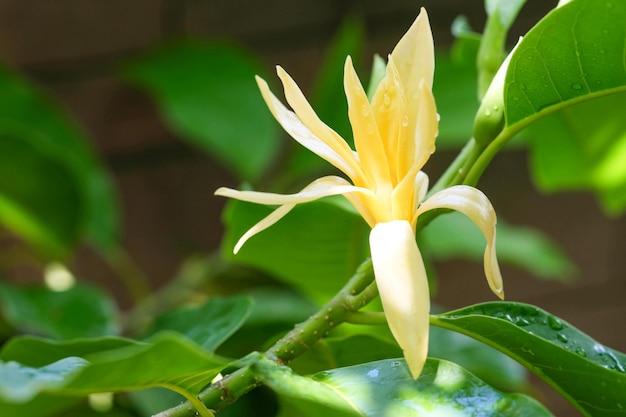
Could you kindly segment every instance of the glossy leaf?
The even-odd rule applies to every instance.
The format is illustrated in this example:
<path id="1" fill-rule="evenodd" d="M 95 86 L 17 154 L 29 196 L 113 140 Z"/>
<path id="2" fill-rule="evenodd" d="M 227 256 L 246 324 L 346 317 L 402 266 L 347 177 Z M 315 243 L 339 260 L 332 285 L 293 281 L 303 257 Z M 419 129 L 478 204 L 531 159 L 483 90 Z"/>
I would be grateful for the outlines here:
<path id="1" fill-rule="evenodd" d="M 0 89 L 3 93 L 0 98 L 0 222 L 49 256 L 58 257 L 70 250 L 80 239 L 85 238 L 102 250 L 111 251 L 118 247 L 118 225 L 116 201 L 111 189 L 108 177 L 90 149 L 84 136 L 61 111 L 31 85 L 6 69 L 0 66 Z"/>
<path id="2" fill-rule="evenodd" d="M 543 117 L 547 118 L 531 126 L 526 135 L 532 137 L 534 175 L 545 190 L 581 188 L 593 190 L 599 194 L 606 208 L 613 212 L 619 212 L 625 208 L 626 173 L 619 162 L 624 154 L 624 128 L 623 115 L 626 110 L 626 69 L 622 63 L 626 49 L 626 3 L 618 1 L 575 0 L 552 11 L 525 36 L 512 57 L 506 78 L 505 91 L 506 125 L 511 128 L 519 129 Z"/>
<path id="3" fill-rule="evenodd" d="M 150 93 L 157 102 L 169 127 L 183 139 L 188 140 L 222 161 L 242 180 L 257 180 L 263 175 L 275 158 L 279 146 L 278 125 L 273 119 L 263 100 L 255 82 L 255 75 L 264 73 L 263 68 L 245 51 L 235 46 L 194 41 L 176 43 L 160 48 L 128 65 L 125 71 L 125 78 Z"/>
<path id="4" fill-rule="evenodd" d="M 573 277 L 576 268 L 559 247 L 540 231 L 525 227 L 513 226 L 499 220 L 497 227 L 497 248 L 499 262 L 513 265 L 541 278 L 547 279 L 566 280 Z M 479 229 L 465 216 L 457 212 L 444 215 L 434 221 L 419 234 L 420 247 L 427 255 L 437 260 L 444 260 L 452 258 L 464 258 L 481 262 L 483 258 L 485 241 Z"/>
<path id="5" fill-rule="evenodd" d="M 147 343 L 138 342 L 128 339 L 100 339 L 80 340 L 63 344 L 43 340 L 27 339 L 22 342 L 20 351 L 16 352 L 13 345 L 13 355 L 3 349 L 2 359 L 17 355 L 25 357 L 46 355 L 46 349 L 50 349 L 50 356 L 59 355 L 61 349 L 66 357 L 77 357 L 82 358 L 78 372 L 68 366 L 76 363 L 72 361 L 67 367 L 55 366 L 55 385 L 30 384 L 28 394 L 32 397 L 40 392 L 62 396 L 77 396 L 100 392 L 126 391 L 161 386 L 192 396 L 196 395 L 226 365 L 226 361 L 202 349 L 182 336 L 172 333 L 162 333 Z M 4 402 L 21 402 L 26 395 L 22 392 L 21 396 L 11 395 L 5 396 Z M 4 386 L 14 386 L 15 382 L 11 380 L 0 378 L 0 383 Z M 24 351 L 36 347 L 39 351 Z M 65 364 L 66 358 L 56 364 Z M 33 365 L 23 364 L 21 368 Z"/>
<path id="6" fill-rule="evenodd" d="M 302 403 L 300 416 L 312 416 L 321 410 L 311 410 L 308 404 L 317 404 L 329 410 L 329 415 L 386 416 L 400 417 L 405 416 L 437 415 L 472 416 L 552 416 L 549 412 L 532 398 L 518 394 L 505 394 L 493 389 L 459 366 L 447 361 L 432 359 L 428 360 L 418 380 L 413 380 L 403 360 L 389 359 L 322 372 L 311 377 L 303 377 L 291 372 L 288 368 L 261 370 L 261 379 L 281 395 Z"/>
<path id="7" fill-rule="evenodd" d="M 534 306 L 518 303 L 495 302 L 482 304 L 431 317 L 431 324 L 460 332 L 484 342 L 507 354 L 521 363 L 557 390 L 585 415 L 594 417 L 621 416 L 626 412 L 626 401 L 624 395 L 626 391 L 626 355 L 605 347 L 566 322 Z"/>
<path id="8" fill-rule="evenodd" d="M 155 334 L 162 331 L 173 331 L 184 335 L 208 351 L 213 351 L 241 327 L 251 311 L 251 301 L 248 297 L 239 296 L 227 298 L 212 298 L 200 306 L 186 306 L 166 313 L 156 319 L 151 333 Z"/>
<path id="9" fill-rule="evenodd" d="M 77 285 L 65 291 L 57 292 L 41 286 L 33 287 L 19 287 L 0 282 L 0 310 L 5 320 L 12 326 L 20 331 L 60 339 L 69 339 L 79 337 L 93 337 L 117 334 L 119 330 L 117 320 L 117 310 L 112 300 L 104 293 L 94 288 L 84 285 Z"/>
<path id="10" fill-rule="evenodd" d="M 298 205 L 285 217 L 271 227 L 255 236 L 246 243 L 237 255 L 232 255 L 232 249 L 239 238 L 254 224 L 269 213 L 273 209 L 265 206 L 235 201 L 230 201 L 224 213 L 224 220 L 226 231 L 222 246 L 223 253 L 232 260 L 261 269 L 272 274 L 284 282 L 296 288 L 315 300 L 325 302 L 341 288 L 357 267 L 369 254 L 368 240 L 369 228 L 365 222 L 353 213 L 327 200 Z"/>
<path id="11" fill-rule="evenodd" d="M 53 391 L 64 385 L 83 368 L 88 365 L 87 361 L 81 358 L 73 357 L 69 357 L 39 368 L 33 368 L 22 365 L 16 362 L 0 362 L 0 400 L 8 402 L 16 402 L 20 403 L 27 402 L 41 392 L 48 391 Z"/>

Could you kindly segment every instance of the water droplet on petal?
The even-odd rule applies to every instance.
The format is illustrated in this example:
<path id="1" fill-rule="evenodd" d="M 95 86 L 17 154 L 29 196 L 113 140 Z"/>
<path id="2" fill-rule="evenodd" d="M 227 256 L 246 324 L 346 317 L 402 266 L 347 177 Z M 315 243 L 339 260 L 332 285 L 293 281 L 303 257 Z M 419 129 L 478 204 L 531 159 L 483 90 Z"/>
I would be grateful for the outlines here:
<path id="1" fill-rule="evenodd" d="M 385 93 L 383 97 L 383 103 L 385 106 L 389 106 L 391 103 L 391 99 L 388 93 Z"/>
<path id="2" fill-rule="evenodd" d="M 364 117 L 365 117 L 369 116 L 370 112 L 370 108 L 368 104 L 363 104 L 361 108 L 361 112 Z"/>
<path id="3" fill-rule="evenodd" d="M 403 127 L 407 127 L 409 123 L 409 119 L 407 115 L 405 115 L 404 117 L 403 115 L 402 121 L 401 123 Z"/>

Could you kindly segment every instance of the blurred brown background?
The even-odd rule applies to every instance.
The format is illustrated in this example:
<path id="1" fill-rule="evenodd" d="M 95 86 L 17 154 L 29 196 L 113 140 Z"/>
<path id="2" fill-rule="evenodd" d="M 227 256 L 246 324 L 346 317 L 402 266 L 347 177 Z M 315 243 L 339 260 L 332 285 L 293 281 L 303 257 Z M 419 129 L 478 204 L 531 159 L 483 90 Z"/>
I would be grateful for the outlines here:
<path id="1" fill-rule="evenodd" d="M 344 0 L 272 1 L 232 0 L 58 0 L 52 1 L 0 0 L 0 59 L 27 76 L 66 108 L 93 140 L 93 146 L 110 171 L 118 194 L 122 216 L 125 246 L 157 287 L 167 280 L 187 256 L 216 249 L 220 238 L 219 216 L 224 201 L 211 195 L 219 185 L 236 185 L 218 162 L 180 141 L 165 127 L 149 97 L 122 83 L 115 74 L 121 62 L 169 38 L 188 35 L 234 39 L 258 54 L 269 68 L 279 63 L 306 89 L 333 35 L 344 17 L 356 12 L 366 20 L 369 52 L 387 53 L 417 14 L 421 5 L 428 9 L 437 47 L 451 44 L 450 24 L 459 13 L 467 16 L 475 29 L 480 30 L 484 22 L 483 1 L 424 0 L 354 1 Z M 579 280 L 572 284 L 539 281 L 515 269 L 503 267 L 507 299 L 535 304 L 567 320 L 601 342 L 626 352 L 626 256 L 626 220 L 606 218 L 591 195 L 582 193 L 541 194 L 534 189 L 527 172 L 528 157 L 522 150 L 498 155 L 479 185 L 492 201 L 498 213 L 512 223 L 534 225 L 551 236 L 580 267 Z M 492 299 L 479 264 L 458 261 L 439 266 L 440 286 L 437 301 L 451 308 Z M 76 259 L 81 278 L 110 284 L 112 273 L 84 249 Z M 529 1 L 510 36 L 516 39 L 557 2 Z M 554 394 L 546 401 L 557 416 L 578 415 Z M 430 174 L 441 172 L 443 165 L 425 167 Z M 455 154 L 447 151 L 438 161 L 450 160 Z"/>

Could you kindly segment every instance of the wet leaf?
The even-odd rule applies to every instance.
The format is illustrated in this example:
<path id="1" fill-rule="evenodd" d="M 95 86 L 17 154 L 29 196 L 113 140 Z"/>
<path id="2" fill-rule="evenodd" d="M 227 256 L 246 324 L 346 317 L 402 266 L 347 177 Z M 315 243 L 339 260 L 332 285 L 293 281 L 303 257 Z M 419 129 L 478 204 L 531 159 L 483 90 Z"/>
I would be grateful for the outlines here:
<path id="1" fill-rule="evenodd" d="M 534 306 L 518 303 L 493 302 L 478 305 L 431 317 L 431 324 L 460 332 L 477 339 L 507 354 L 525 366 L 553 387 L 585 415 L 594 417 L 617 416 L 624 415 L 626 407 L 624 395 L 626 391 L 626 355 L 605 347 L 566 322 Z"/>

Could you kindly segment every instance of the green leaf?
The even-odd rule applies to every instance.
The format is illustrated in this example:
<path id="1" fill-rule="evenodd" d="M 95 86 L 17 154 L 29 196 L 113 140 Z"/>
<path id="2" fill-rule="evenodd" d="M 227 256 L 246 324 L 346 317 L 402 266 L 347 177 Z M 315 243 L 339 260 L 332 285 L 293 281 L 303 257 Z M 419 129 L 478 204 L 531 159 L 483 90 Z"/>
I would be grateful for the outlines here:
<path id="1" fill-rule="evenodd" d="M 36 385 L 40 392 L 62 396 L 77 396 L 100 392 L 126 391 L 161 386 L 191 397 L 197 394 L 205 385 L 209 383 L 226 364 L 225 360 L 204 350 L 184 337 L 173 333 L 161 333 L 146 343 L 125 339 L 118 339 L 105 338 L 101 339 L 79 340 L 62 344 L 45 340 L 23 339 L 15 343 L 11 349 L 3 349 L 2 359 L 6 360 L 12 356 L 26 357 L 28 363 L 30 356 L 36 357 L 38 362 L 43 355 L 53 357 L 62 353 L 67 357 L 82 357 L 84 365 L 76 372 L 70 372 L 58 366 L 58 373 L 62 374 L 61 381 L 52 385 Z M 13 385 L 13 381 L 0 378 L 0 385 L 4 387 Z M 24 398 L 12 395 L 4 400 L 11 402 L 17 402 Z M 20 345 L 20 351 L 16 351 L 16 344 Z M 29 363 L 23 366 L 34 366 Z"/>
<path id="2" fill-rule="evenodd" d="M 108 177 L 90 149 L 84 136 L 59 109 L 31 85 L 5 68 L 0 67 L 0 89 L 3 93 L 0 98 L 0 222 L 46 254 L 53 257 L 60 257 L 68 251 L 82 238 L 86 238 L 100 249 L 106 251 L 115 250 L 118 245 L 118 225 L 116 201 L 111 189 Z"/>
<path id="3" fill-rule="evenodd" d="M 532 398 L 518 394 L 504 394 L 490 387 L 471 374 L 453 363 L 441 360 L 430 359 L 426 362 L 423 372 L 417 380 L 413 380 L 403 360 L 390 359 L 322 372 L 311 377 L 302 377 L 283 367 L 277 369 L 268 364 L 261 364 L 266 369 L 260 369 L 261 379 L 279 394 L 305 404 L 317 404 L 331 410 L 328 415 L 346 415 L 369 416 L 398 416 L 433 415 L 518 417 L 525 416 L 551 416 L 549 412 Z M 321 415 L 306 412 L 309 407 L 301 406 L 301 416 Z"/>
<path id="4" fill-rule="evenodd" d="M 221 160 L 242 180 L 258 180 L 266 171 L 275 159 L 279 146 L 277 125 L 266 106 L 255 82 L 255 75 L 265 72 L 258 62 L 246 51 L 235 46 L 197 41 L 186 41 L 168 45 L 136 60 L 126 67 L 124 74 L 128 80 L 150 93 L 157 102 L 169 127 L 183 139 L 188 140 Z"/>
<path id="5" fill-rule="evenodd" d="M 0 282 L 0 310 L 6 322 L 22 332 L 32 333 L 58 339 L 68 339 L 78 337 L 93 337 L 117 334 L 119 330 L 117 320 L 117 310 L 112 300 L 102 292 L 94 288 L 80 284 L 61 292 L 52 291 L 44 287 L 19 287 Z"/>
<path id="6" fill-rule="evenodd" d="M 447 360 L 462 367 L 486 383 L 498 389 L 510 392 L 526 391 L 528 387 L 527 372 L 524 367 L 506 355 L 487 345 L 462 334 L 437 327 L 430 326 L 428 357 Z"/>
<path id="7" fill-rule="evenodd" d="M 592 100 L 564 109 L 547 117 L 538 120 L 527 128 L 524 132 L 532 148 L 531 166 L 535 181 L 544 191 L 552 191 L 576 189 L 586 189 L 596 192 L 606 210 L 610 213 L 619 214 L 626 205 L 626 166 L 623 162 L 626 157 L 626 119 L 620 116 L 626 111 L 626 92 Z"/>
<path id="8" fill-rule="evenodd" d="M 236 255 L 232 255 L 232 249 L 239 238 L 254 224 L 272 211 L 270 207 L 236 201 L 230 201 L 224 212 L 224 220 L 226 231 L 222 245 L 224 255 L 237 262 L 255 267 L 272 274 L 277 278 L 301 291 L 306 295 L 317 301 L 324 302 L 337 292 L 354 272 L 356 268 L 369 254 L 368 240 L 369 228 L 361 218 L 334 203 L 335 200 L 326 199 L 297 206 L 286 216 L 274 225 L 250 239 Z"/>
<path id="9" fill-rule="evenodd" d="M 212 298 L 202 305 L 198 306 L 186 306 L 166 313 L 156 319 L 151 333 L 155 334 L 162 331 L 174 331 L 184 335 L 208 351 L 213 351 L 240 328 L 251 312 L 251 301 L 248 297 L 239 296 L 227 298 Z"/>
<path id="10" fill-rule="evenodd" d="M 626 401 L 624 397 L 626 390 L 626 355 L 605 347 L 566 322 L 534 306 L 518 303 L 495 302 L 482 304 L 431 317 L 431 324 L 463 333 L 490 345 L 512 357 L 536 374 L 559 392 L 586 416 L 600 417 L 625 415 Z"/>
<path id="11" fill-rule="evenodd" d="M 103 337 L 91 339 L 75 339 L 68 341 L 58 341 L 29 336 L 22 336 L 12 338 L 3 345 L 0 354 L 0 360 L 7 361 L 14 361 L 32 367 L 41 367 L 69 356 L 83 357 L 84 358 L 92 354 L 106 351 L 119 349 L 134 345 L 136 342 L 130 339 L 118 337 Z"/>
<path id="12" fill-rule="evenodd" d="M 499 219 L 497 227 L 497 238 L 496 242 L 499 262 L 513 265 L 526 271 L 537 277 L 545 279 L 568 280 L 574 275 L 576 268 L 566 256 L 547 236 L 536 230 L 529 228 L 510 225 Z M 482 262 L 485 248 L 485 241 L 479 229 L 465 216 L 459 213 L 453 212 L 440 217 L 420 232 L 419 238 L 420 248 L 431 258 L 437 260 L 446 260 L 452 258 L 463 258 Z"/>
<path id="13" fill-rule="evenodd" d="M 525 135 L 532 137 L 533 159 L 533 173 L 540 186 L 547 190 L 572 189 L 590 189 L 600 195 L 606 208 L 612 212 L 621 212 L 626 206 L 626 172 L 621 163 L 625 140 L 623 115 L 626 108 L 626 70 L 623 57 L 626 52 L 626 3 L 619 1 L 576 0 L 554 10 L 535 26 L 521 42 L 513 55 L 507 72 L 505 88 L 505 107 L 507 128 L 518 130 L 544 117 L 530 128 Z"/>
<path id="14" fill-rule="evenodd" d="M 87 361 L 81 358 L 73 357 L 69 357 L 39 368 L 33 368 L 22 365 L 16 362 L 4 362 L 0 361 L 0 400 L 21 403 L 29 401 L 42 391 L 53 391 L 63 385 L 83 368 L 88 365 Z"/>

